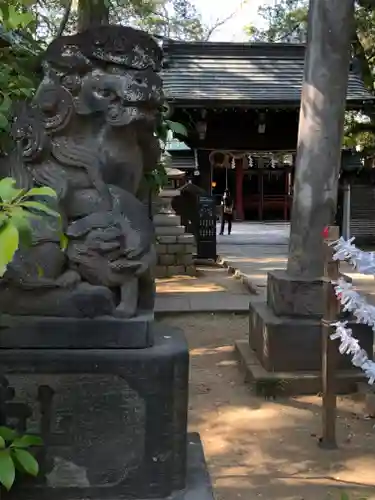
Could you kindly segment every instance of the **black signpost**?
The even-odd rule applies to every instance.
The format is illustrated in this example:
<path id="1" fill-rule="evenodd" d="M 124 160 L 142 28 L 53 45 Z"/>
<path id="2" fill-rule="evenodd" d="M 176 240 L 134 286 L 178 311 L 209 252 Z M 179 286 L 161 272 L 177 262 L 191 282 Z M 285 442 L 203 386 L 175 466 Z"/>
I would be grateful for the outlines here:
<path id="1" fill-rule="evenodd" d="M 197 259 L 205 259 L 216 260 L 217 256 L 216 241 L 216 203 L 214 197 L 206 195 L 198 197 L 198 220 L 197 243 Z"/>

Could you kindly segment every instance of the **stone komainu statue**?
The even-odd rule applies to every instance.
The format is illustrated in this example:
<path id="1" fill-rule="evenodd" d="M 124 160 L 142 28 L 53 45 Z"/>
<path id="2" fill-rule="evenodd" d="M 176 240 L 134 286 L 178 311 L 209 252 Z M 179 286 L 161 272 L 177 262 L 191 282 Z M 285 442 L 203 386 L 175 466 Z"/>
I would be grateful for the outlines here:
<path id="1" fill-rule="evenodd" d="M 155 292 L 152 271 L 155 259 L 154 232 L 147 208 L 136 196 L 144 171 L 155 167 L 159 157 L 159 145 L 155 131 L 163 98 L 161 78 L 158 74 L 162 60 L 162 52 L 155 40 L 144 32 L 122 26 L 103 26 L 77 35 L 58 38 L 48 47 L 44 60 L 44 77 L 31 106 L 19 107 L 15 114 L 12 133 L 17 144 L 1 176 L 13 176 L 19 187 L 50 186 L 59 195 L 56 202 L 68 240 L 66 249 L 62 249 L 59 242 L 60 229 L 54 217 L 33 221 L 33 244 L 31 248 L 20 248 L 0 284 L 0 312 L 15 315 L 89 317 L 108 315 L 131 318 L 142 311 L 153 310 Z"/>

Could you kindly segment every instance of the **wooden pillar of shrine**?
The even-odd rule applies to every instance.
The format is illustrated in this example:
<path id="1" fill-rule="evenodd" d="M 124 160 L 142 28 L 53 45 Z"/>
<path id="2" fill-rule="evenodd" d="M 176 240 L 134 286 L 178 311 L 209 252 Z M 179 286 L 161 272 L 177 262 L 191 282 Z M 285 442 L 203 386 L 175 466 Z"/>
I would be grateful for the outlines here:
<path id="1" fill-rule="evenodd" d="M 244 175 L 243 164 L 243 160 L 241 160 L 236 162 L 236 218 L 239 220 L 244 220 L 243 195 L 243 181 Z"/>

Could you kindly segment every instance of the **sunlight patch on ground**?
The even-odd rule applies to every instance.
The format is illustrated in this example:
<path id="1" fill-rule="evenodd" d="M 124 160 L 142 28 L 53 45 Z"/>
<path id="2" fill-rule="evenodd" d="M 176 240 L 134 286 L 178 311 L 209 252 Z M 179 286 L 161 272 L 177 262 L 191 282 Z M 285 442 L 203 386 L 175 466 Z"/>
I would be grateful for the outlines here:
<path id="1" fill-rule="evenodd" d="M 210 282 L 200 282 L 195 278 L 191 277 L 190 281 L 185 279 L 185 276 L 177 277 L 176 276 L 176 280 L 156 280 L 156 289 L 157 293 L 186 293 L 191 292 L 198 293 L 221 292 L 225 292 L 226 288 L 223 286 L 216 283 Z"/>
<path id="2" fill-rule="evenodd" d="M 368 281 L 372 283 L 374 282 L 374 277 L 372 274 L 371 276 L 362 274 L 356 272 L 352 273 L 345 272 L 345 275 L 349 276 L 352 279 L 364 281 Z"/>
<path id="3" fill-rule="evenodd" d="M 219 346 L 221 347 L 209 348 L 211 347 L 205 348 L 199 348 L 191 349 L 190 352 L 190 356 L 199 356 L 215 354 L 226 352 L 233 352 L 235 347 L 231 346 Z"/>
<path id="4" fill-rule="evenodd" d="M 270 258 L 258 257 L 260 258 L 241 257 L 233 256 L 229 256 L 225 259 L 231 262 L 255 263 L 264 264 L 281 263 L 285 263 L 287 262 L 287 258 L 278 257 Z"/>

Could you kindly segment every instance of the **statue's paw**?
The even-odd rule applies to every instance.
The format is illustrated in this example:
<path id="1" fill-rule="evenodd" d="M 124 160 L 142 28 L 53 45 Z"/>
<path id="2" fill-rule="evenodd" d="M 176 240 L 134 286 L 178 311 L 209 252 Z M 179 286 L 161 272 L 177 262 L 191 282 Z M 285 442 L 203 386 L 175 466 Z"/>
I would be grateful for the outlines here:
<path id="1" fill-rule="evenodd" d="M 77 272 L 73 270 L 69 270 L 62 274 L 56 281 L 58 286 L 64 288 L 69 288 L 74 286 L 81 282 L 81 278 L 78 272 Z"/>
<path id="2" fill-rule="evenodd" d="M 116 308 L 114 314 L 115 317 L 127 319 L 134 317 L 136 314 L 136 310 L 128 305 L 123 303 L 120 303 Z"/>

